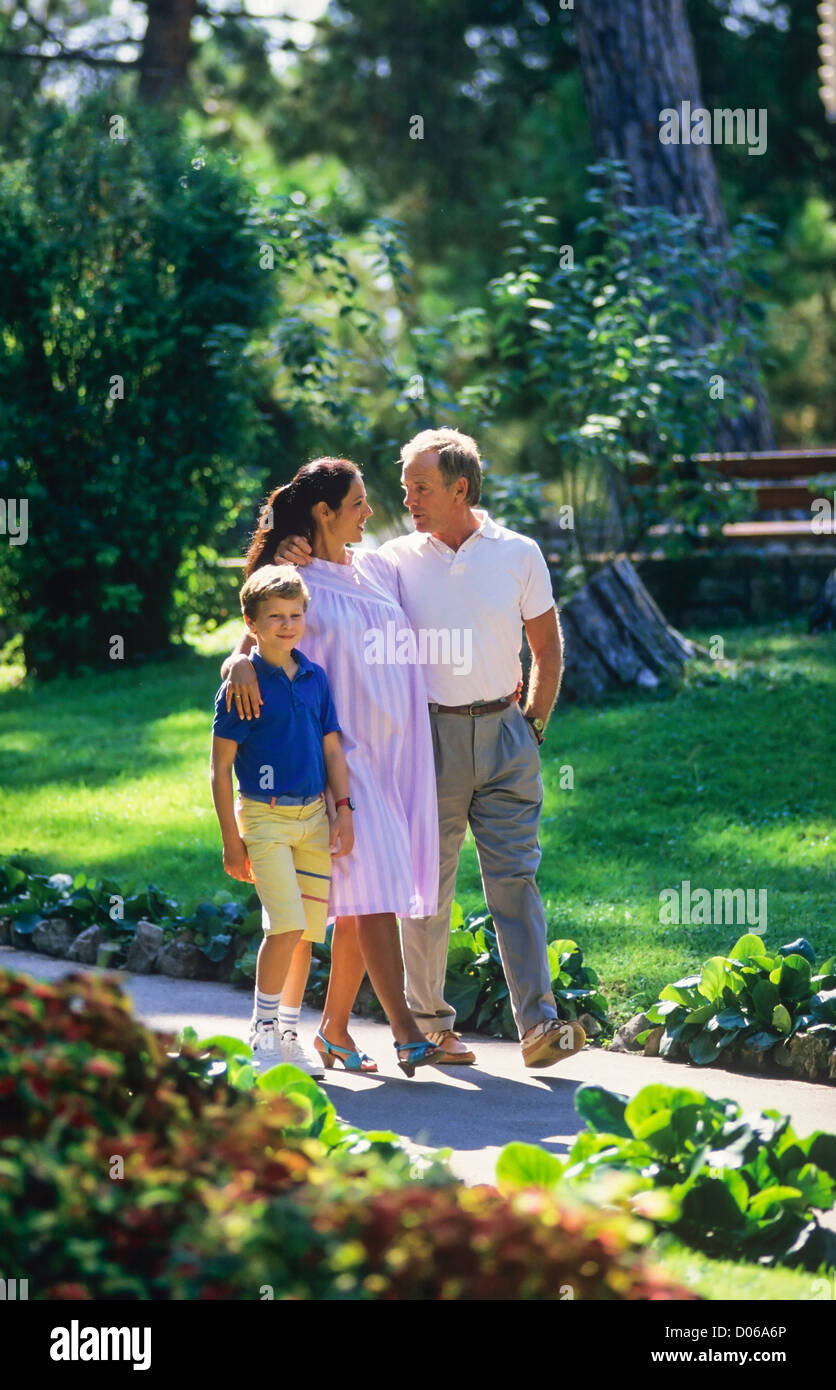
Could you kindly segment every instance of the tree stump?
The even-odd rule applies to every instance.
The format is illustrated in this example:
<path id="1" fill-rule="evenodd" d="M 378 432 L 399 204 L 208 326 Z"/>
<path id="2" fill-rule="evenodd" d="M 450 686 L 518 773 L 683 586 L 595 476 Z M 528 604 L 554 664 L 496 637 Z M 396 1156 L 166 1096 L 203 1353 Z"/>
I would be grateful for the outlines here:
<path id="1" fill-rule="evenodd" d="M 622 555 L 604 567 L 560 611 L 565 640 L 565 665 L 561 696 L 582 703 L 595 703 L 613 691 L 635 688 L 653 691 L 663 685 L 673 685 L 679 680 L 685 660 L 708 653 L 669 625 L 627 558 Z"/>
<path id="2" fill-rule="evenodd" d="M 836 568 L 828 577 L 815 603 L 810 616 L 809 627 L 810 633 L 836 630 Z"/>

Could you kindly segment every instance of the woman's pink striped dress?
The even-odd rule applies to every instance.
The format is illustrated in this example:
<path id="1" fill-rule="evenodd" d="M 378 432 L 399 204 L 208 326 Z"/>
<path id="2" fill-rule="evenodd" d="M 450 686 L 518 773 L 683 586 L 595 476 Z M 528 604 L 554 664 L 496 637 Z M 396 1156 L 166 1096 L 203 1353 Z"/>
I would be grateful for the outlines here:
<path id="1" fill-rule="evenodd" d="M 327 673 L 342 732 L 342 741 L 349 768 L 351 793 L 357 807 L 354 816 L 355 844 L 350 856 L 333 860 L 329 917 L 393 912 L 400 916 L 429 916 L 437 911 L 439 854 L 436 785 L 427 697 L 422 670 L 418 665 L 366 662 L 372 635 L 410 627 L 395 595 L 397 582 L 390 563 L 370 552 L 355 554 L 348 566 L 316 559 L 299 571 L 311 593 L 301 650 Z"/>

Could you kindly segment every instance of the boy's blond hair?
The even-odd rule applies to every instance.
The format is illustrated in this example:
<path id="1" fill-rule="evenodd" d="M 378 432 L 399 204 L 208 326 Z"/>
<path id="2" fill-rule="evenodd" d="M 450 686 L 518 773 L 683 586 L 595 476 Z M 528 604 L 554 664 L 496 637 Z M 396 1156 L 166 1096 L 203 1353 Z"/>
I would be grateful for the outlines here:
<path id="1" fill-rule="evenodd" d="M 294 567 L 290 565 L 265 565 L 253 572 L 241 588 L 239 597 L 243 614 L 253 620 L 257 617 L 259 603 L 266 599 L 276 597 L 288 599 L 299 599 L 306 611 L 310 600 L 309 590 Z"/>

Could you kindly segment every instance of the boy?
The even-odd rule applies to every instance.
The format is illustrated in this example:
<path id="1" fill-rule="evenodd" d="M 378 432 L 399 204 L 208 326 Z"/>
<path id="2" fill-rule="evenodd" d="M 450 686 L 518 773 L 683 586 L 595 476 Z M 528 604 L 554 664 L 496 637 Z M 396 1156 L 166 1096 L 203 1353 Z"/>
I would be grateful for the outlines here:
<path id="1" fill-rule="evenodd" d="M 263 908 L 262 919 L 265 935 L 258 952 L 254 1012 L 250 1036 L 254 1057 L 264 1067 L 286 1059 L 321 1077 L 322 1071 L 306 1059 L 294 1039 L 279 1034 L 279 1001 L 298 942 L 324 941 L 330 885 L 330 858 L 349 854 L 354 841 L 348 770 L 340 739 L 340 731 L 325 672 L 296 649 L 304 631 L 309 592 L 293 566 L 263 566 L 248 578 L 239 592 L 244 621 L 258 643 L 252 657 L 264 701 L 259 720 L 248 720 L 225 708 L 226 682 L 216 695 L 211 764 L 212 793 L 223 839 L 223 861 L 226 872 L 238 880 L 254 882 Z M 330 828 L 324 797 L 326 782 L 333 795 L 337 814 Z M 231 772 L 234 765 L 239 789 L 239 799 L 234 805 Z"/>

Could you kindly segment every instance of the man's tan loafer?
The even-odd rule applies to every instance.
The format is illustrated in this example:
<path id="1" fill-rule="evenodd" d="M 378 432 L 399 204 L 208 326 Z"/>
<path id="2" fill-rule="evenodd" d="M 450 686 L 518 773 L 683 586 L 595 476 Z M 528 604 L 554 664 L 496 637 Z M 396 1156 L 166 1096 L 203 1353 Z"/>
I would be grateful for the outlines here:
<path id="1" fill-rule="evenodd" d="M 427 1039 L 443 1050 L 444 1055 L 436 1060 L 435 1065 L 469 1065 L 475 1063 L 475 1054 L 461 1040 L 459 1034 L 450 1029 L 445 1029 L 427 1034 Z"/>
<path id="2" fill-rule="evenodd" d="M 522 1054 L 526 1068 L 545 1068 L 573 1056 L 582 1049 L 586 1041 L 586 1034 L 581 1024 L 574 1020 L 556 1019 L 546 1019 L 536 1026 L 521 1042 Z"/>

